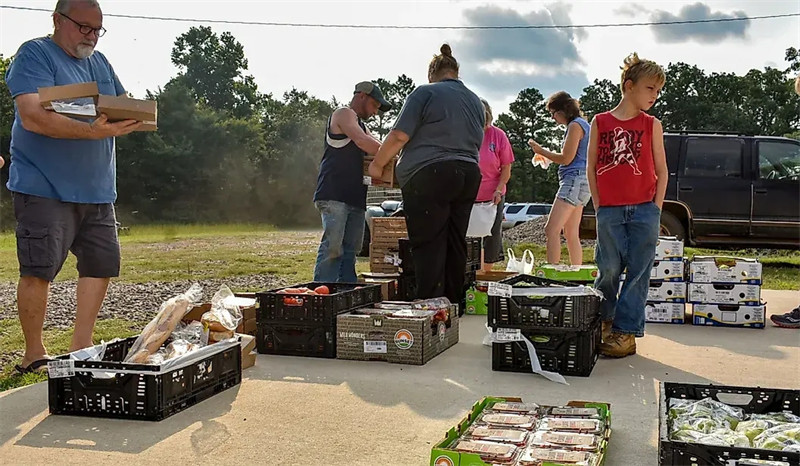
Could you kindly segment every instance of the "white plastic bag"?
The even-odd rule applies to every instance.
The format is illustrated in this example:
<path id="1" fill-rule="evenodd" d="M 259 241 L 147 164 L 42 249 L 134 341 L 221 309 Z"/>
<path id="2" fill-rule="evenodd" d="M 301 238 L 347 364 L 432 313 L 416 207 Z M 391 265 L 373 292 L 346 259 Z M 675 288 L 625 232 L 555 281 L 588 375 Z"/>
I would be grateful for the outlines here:
<path id="1" fill-rule="evenodd" d="M 521 260 L 517 259 L 513 251 L 513 250 L 507 248 L 508 259 L 506 271 L 524 274 L 532 275 L 534 267 L 534 257 L 533 252 L 527 249 L 523 252 L 523 256 Z"/>
<path id="2" fill-rule="evenodd" d="M 551 160 L 539 154 L 535 154 L 532 160 L 533 167 L 537 167 L 542 169 L 547 170 L 552 162 Z"/>
<path id="3" fill-rule="evenodd" d="M 492 202 L 481 202 L 473 204 L 466 235 L 468 237 L 483 237 L 491 235 L 491 230 L 495 220 L 497 212 L 497 205 Z"/>

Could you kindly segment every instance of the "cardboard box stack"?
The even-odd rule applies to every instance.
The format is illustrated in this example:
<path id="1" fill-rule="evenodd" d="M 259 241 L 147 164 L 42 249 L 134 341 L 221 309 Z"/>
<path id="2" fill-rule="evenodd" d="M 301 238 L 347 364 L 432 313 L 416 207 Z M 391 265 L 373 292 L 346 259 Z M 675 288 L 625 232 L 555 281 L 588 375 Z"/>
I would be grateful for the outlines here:
<path id="1" fill-rule="evenodd" d="M 385 302 L 377 304 L 371 308 L 363 308 L 337 316 L 337 359 L 376 361 L 384 361 L 392 363 L 422 365 L 448 348 L 456 344 L 459 339 L 459 319 L 457 307 L 439 299 L 410 302 Z"/>
<path id="2" fill-rule="evenodd" d="M 646 314 L 646 322 L 657 323 L 663 323 L 684 324 L 685 318 L 687 291 L 685 279 L 685 269 L 684 246 L 683 242 L 674 237 L 659 237 L 653 266 L 650 277 L 650 286 L 645 310 Z"/>
<path id="3" fill-rule="evenodd" d="M 398 241 L 402 238 L 408 238 L 405 218 L 401 217 L 372 217 L 370 221 L 371 240 L 369 253 L 370 263 L 370 272 L 377 273 L 399 273 L 399 266 L 400 262 Z"/>
<path id="4" fill-rule="evenodd" d="M 700 325 L 760 328 L 764 328 L 766 312 L 766 304 L 761 302 L 762 264 L 755 259 L 719 256 L 697 256 L 690 262 L 689 269 L 690 278 L 689 287 L 689 299 L 692 304 L 693 324 Z"/>
<path id="5" fill-rule="evenodd" d="M 520 466 L 564 466 L 575 465 L 598 466 L 604 464 L 611 432 L 610 404 L 598 402 L 571 401 L 565 406 L 541 406 L 534 403 L 524 403 L 520 397 L 486 397 L 476 403 L 468 414 L 461 422 L 446 433 L 444 439 L 432 447 L 429 466 L 482 466 L 497 465 Z"/>

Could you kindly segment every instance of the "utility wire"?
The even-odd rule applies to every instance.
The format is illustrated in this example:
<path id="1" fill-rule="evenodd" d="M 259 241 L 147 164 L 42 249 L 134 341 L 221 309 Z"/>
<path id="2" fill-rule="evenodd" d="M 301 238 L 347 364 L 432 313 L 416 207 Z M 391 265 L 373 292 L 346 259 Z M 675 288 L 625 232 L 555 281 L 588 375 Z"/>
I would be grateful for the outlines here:
<path id="1" fill-rule="evenodd" d="M 800 17 L 800 12 L 794 13 L 757 16 L 674 21 L 623 23 L 572 25 L 574 24 L 556 25 L 518 25 L 496 26 L 424 26 L 402 25 L 364 25 L 305 23 L 292 23 L 249 21 L 180 18 L 174 17 L 161 17 L 138 15 L 114 14 L 104 14 L 104 16 L 122 18 L 180 22 L 207 23 L 237 25 L 248 25 L 282 27 L 326 28 L 345 29 L 393 29 L 416 30 L 503 30 L 526 29 L 554 29 L 577 28 L 600 28 L 646 26 L 661 26 L 691 24 L 732 22 L 792 17 Z M 2 9 L 33 11 L 53 13 L 51 10 L 40 8 L 0 5 Z"/>

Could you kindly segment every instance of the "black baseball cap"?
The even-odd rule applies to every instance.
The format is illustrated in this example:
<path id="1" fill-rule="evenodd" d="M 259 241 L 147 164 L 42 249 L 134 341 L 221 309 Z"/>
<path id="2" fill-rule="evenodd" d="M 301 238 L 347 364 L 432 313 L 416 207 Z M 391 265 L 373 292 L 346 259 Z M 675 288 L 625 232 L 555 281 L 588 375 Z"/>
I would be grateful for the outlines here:
<path id="1" fill-rule="evenodd" d="M 382 92 L 378 86 L 374 83 L 369 81 L 359 82 L 355 87 L 354 94 L 356 93 L 363 92 L 378 101 L 380 105 L 379 110 L 383 112 L 391 110 L 392 106 L 383 96 Z"/>

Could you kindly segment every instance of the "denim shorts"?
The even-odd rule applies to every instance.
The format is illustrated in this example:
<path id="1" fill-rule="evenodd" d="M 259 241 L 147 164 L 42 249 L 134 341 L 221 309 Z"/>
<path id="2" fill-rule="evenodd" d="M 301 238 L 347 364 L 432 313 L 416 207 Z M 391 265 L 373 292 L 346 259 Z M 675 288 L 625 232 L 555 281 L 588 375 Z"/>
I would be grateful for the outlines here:
<path id="1" fill-rule="evenodd" d="M 587 178 L 585 172 L 567 174 L 560 178 L 558 191 L 556 195 L 556 199 L 560 199 L 574 206 L 586 206 L 591 198 L 591 195 Z"/>

